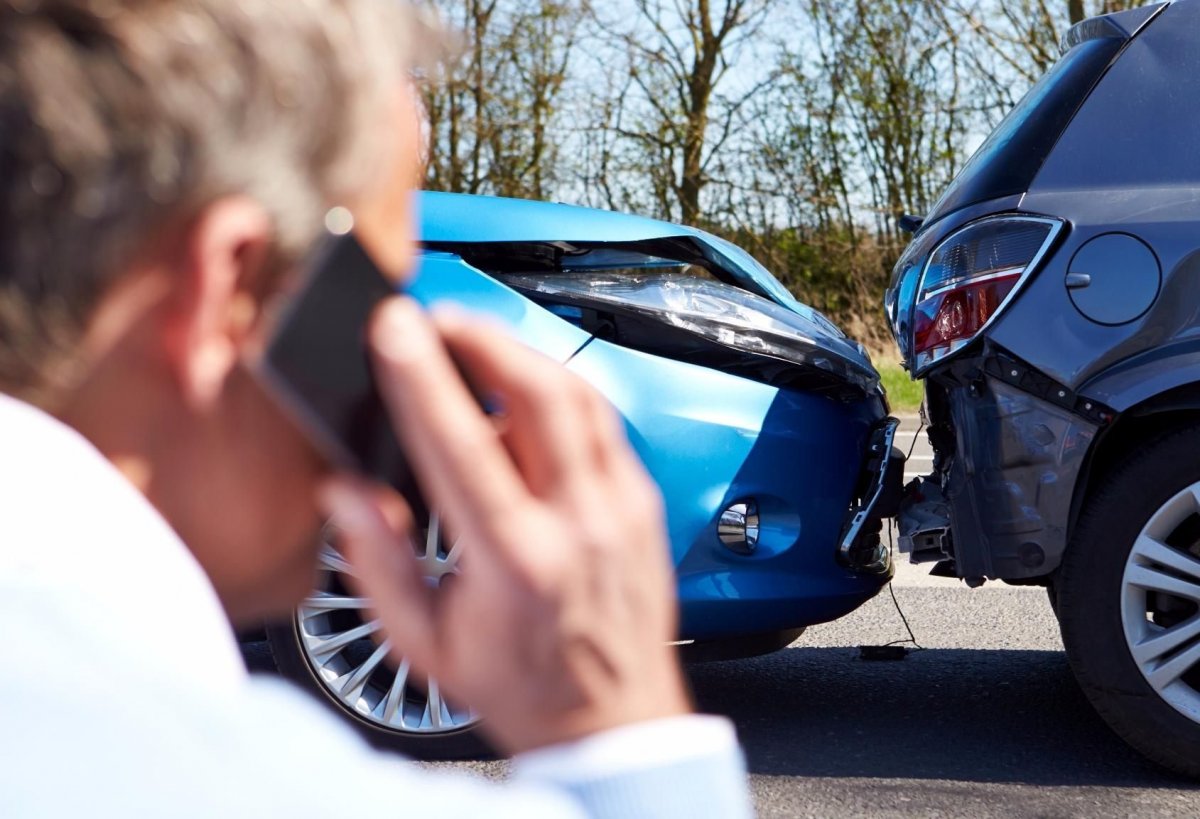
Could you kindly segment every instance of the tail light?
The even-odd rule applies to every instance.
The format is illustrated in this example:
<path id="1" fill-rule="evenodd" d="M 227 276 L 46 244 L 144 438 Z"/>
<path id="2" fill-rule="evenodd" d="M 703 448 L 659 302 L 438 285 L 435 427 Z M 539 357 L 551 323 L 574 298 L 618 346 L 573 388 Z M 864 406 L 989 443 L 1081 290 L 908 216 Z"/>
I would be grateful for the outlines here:
<path id="1" fill-rule="evenodd" d="M 1061 221 L 1042 217 L 1000 216 L 975 222 L 952 234 L 933 251 L 920 277 L 912 320 L 914 367 L 915 375 L 960 349 L 981 333 L 1003 310 L 1049 249 L 1062 227 Z"/>

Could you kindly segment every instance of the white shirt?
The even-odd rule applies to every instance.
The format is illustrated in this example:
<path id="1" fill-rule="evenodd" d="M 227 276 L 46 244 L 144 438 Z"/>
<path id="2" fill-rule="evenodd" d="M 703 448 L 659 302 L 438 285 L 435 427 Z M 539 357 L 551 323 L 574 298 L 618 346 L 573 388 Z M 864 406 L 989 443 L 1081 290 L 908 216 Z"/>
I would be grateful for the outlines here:
<path id="1" fill-rule="evenodd" d="M 730 725 L 722 719 L 694 716 L 630 726 L 517 758 L 513 780 L 501 785 L 460 775 L 426 772 L 397 757 L 375 751 L 308 695 L 273 677 L 249 675 L 212 586 L 192 555 L 150 504 L 82 437 L 50 416 L 13 399 L 0 395 L 0 644 L 0 817 L 273 816 L 522 817 L 738 817 L 750 815 L 744 768 Z"/>

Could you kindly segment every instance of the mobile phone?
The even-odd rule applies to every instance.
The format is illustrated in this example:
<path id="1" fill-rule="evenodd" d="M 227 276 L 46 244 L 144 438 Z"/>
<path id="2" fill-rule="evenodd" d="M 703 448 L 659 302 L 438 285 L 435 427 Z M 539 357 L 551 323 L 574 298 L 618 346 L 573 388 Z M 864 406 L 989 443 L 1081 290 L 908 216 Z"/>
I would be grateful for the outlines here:
<path id="1" fill-rule="evenodd" d="M 371 313 L 383 299 L 400 291 L 398 287 L 386 278 L 352 233 L 324 237 L 302 272 L 297 288 L 279 309 L 268 343 L 255 368 L 262 382 L 326 458 L 335 465 L 389 483 L 407 499 L 419 524 L 428 515 L 374 379 L 366 341 L 366 326 Z"/>

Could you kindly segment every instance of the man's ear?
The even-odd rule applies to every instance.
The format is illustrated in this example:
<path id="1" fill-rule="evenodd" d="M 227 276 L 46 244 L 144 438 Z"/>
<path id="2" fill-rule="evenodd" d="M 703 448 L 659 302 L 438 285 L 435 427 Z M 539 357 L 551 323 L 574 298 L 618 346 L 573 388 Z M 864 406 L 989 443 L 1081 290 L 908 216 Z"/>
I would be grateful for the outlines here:
<path id="1" fill-rule="evenodd" d="M 247 341 L 248 333 L 256 318 L 259 306 L 256 296 L 273 241 L 272 221 L 262 205 L 245 197 L 229 197 L 212 203 L 184 230 L 176 258 L 180 276 L 166 316 L 167 353 L 186 402 L 199 411 L 215 404 Z"/>

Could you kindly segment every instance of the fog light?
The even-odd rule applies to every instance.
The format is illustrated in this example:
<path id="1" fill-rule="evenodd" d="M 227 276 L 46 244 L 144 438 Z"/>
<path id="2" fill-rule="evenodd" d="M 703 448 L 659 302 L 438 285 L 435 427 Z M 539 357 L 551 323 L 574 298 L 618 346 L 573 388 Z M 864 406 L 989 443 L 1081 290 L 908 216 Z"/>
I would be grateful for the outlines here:
<path id="1" fill-rule="evenodd" d="M 718 537 L 724 546 L 737 554 L 744 555 L 752 554 L 756 549 L 759 537 L 759 515 L 756 503 L 752 500 L 736 502 L 727 507 L 720 515 L 718 526 Z"/>

